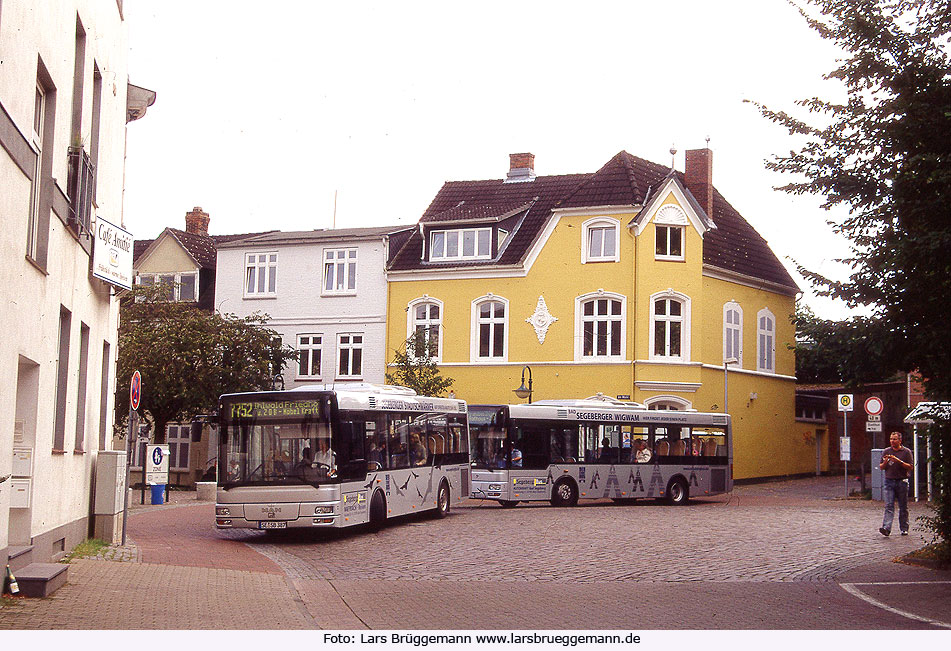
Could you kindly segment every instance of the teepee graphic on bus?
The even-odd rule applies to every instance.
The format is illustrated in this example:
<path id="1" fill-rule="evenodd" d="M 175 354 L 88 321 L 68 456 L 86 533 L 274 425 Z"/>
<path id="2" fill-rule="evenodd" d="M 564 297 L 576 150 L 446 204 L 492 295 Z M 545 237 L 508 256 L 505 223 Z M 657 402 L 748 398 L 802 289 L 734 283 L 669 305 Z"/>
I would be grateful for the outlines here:
<path id="1" fill-rule="evenodd" d="M 605 484 L 602 497 L 612 497 L 612 486 L 613 488 L 613 493 L 616 497 L 620 495 L 620 485 L 618 480 L 615 466 L 611 464 L 610 468 L 608 478 Z"/>
<path id="2" fill-rule="evenodd" d="M 632 493 L 637 492 L 644 492 L 644 484 L 641 476 L 640 469 L 638 467 L 635 475 L 634 469 L 631 469 L 630 475 L 627 482 L 633 484 L 631 489 Z"/>
<path id="3" fill-rule="evenodd" d="M 663 478 L 659 467 L 659 463 L 655 462 L 647 493 L 647 497 L 658 497 L 664 490 Z M 656 487 L 657 491 L 655 494 L 655 488 Z"/>

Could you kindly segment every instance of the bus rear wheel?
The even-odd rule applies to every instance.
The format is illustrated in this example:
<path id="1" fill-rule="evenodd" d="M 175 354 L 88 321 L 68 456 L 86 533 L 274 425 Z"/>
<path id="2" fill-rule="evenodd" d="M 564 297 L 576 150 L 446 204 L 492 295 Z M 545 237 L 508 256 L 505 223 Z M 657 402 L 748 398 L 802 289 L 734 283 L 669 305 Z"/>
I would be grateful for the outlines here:
<path id="1" fill-rule="evenodd" d="M 499 504 L 504 508 L 513 508 L 518 505 L 518 500 L 498 500 Z"/>
<path id="2" fill-rule="evenodd" d="M 551 499 L 552 506 L 576 506 L 578 499 L 578 490 L 573 481 L 565 479 L 557 482 L 553 488 Z"/>
<path id="3" fill-rule="evenodd" d="M 435 517 L 440 518 L 445 518 L 448 514 L 450 510 L 450 491 L 448 486 L 444 480 L 440 485 L 437 494 Z"/>
<path id="4" fill-rule="evenodd" d="M 384 526 L 386 519 L 386 507 L 385 500 L 380 492 L 376 492 L 371 500 L 369 515 L 369 527 L 371 531 L 378 531 Z"/>
<path id="5" fill-rule="evenodd" d="M 681 478 L 675 478 L 668 484 L 666 496 L 666 502 L 671 505 L 676 505 L 680 506 L 688 504 L 689 499 L 689 488 L 685 480 Z"/>

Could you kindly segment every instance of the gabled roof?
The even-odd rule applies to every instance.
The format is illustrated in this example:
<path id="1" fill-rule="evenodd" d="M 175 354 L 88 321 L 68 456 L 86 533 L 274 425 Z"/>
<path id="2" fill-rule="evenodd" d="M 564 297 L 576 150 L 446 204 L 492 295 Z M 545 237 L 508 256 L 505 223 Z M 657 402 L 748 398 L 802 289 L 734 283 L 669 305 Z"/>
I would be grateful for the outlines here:
<path id="1" fill-rule="evenodd" d="M 318 229 L 306 231 L 275 231 L 232 240 L 227 243 L 219 243 L 218 248 L 237 248 L 260 245 L 265 246 L 280 244 L 304 244 L 318 242 L 330 242 L 380 239 L 398 232 L 415 229 L 415 225 L 396 225 L 394 226 L 334 229 Z"/>
<path id="2" fill-rule="evenodd" d="M 685 186 L 682 173 L 621 151 L 594 173 L 536 177 L 532 182 L 507 183 L 502 180 L 445 182 L 420 219 L 420 224 L 427 226 L 437 222 L 472 223 L 492 220 L 516 206 L 534 201 L 497 259 L 488 261 L 431 263 L 422 261 L 422 237 L 419 231 L 414 231 L 398 249 L 392 240 L 390 271 L 403 271 L 428 269 L 508 266 L 521 264 L 555 209 L 632 206 L 634 212 L 644 205 L 671 174 L 675 176 L 691 204 L 705 222 L 710 219 L 714 228 L 704 233 L 703 260 L 705 265 L 779 285 L 793 291 L 798 291 L 798 286 L 761 236 L 714 187 L 713 215 L 704 215 L 699 203 Z"/>
<path id="3" fill-rule="evenodd" d="M 270 231 L 255 233 L 224 235 L 203 235 L 192 233 L 168 227 L 158 237 L 152 240 L 135 240 L 133 250 L 133 266 L 137 267 L 141 259 L 151 249 L 153 244 L 158 241 L 166 234 L 176 240 L 179 244 L 197 264 L 200 269 L 216 269 L 216 253 L 218 245 L 237 240 L 241 240 L 265 234 L 275 232 Z"/>

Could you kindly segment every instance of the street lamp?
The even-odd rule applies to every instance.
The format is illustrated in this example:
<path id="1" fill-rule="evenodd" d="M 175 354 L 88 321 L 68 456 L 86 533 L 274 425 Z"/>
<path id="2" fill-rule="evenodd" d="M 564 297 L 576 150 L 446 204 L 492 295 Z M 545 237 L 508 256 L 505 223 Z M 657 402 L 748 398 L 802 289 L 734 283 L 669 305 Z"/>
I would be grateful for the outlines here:
<path id="1" fill-rule="evenodd" d="M 738 364 L 738 360 L 735 358 L 725 359 L 723 364 L 724 370 L 724 413 L 728 415 L 728 364 Z"/>
<path id="2" fill-rule="evenodd" d="M 532 372 L 530 366 L 527 365 L 523 367 L 521 375 L 521 385 L 517 389 L 513 390 L 520 399 L 528 398 L 528 403 L 531 404 L 532 400 Z M 528 384 L 527 389 L 525 383 L 525 371 L 528 370 Z"/>

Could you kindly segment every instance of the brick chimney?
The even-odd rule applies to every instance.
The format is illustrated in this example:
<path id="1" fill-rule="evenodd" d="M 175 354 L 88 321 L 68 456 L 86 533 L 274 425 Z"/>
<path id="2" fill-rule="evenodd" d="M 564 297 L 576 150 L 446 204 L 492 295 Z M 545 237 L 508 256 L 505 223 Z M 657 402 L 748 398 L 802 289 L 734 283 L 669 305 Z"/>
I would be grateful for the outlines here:
<path id="1" fill-rule="evenodd" d="M 686 156 L 684 180 L 686 186 L 706 213 L 708 217 L 713 218 L 712 154 L 712 149 L 706 149 L 686 150 Z"/>
<path id="2" fill-rule="evenodd" d="M 201 206 L 196 206 L 190 212 L 186 213 L 185 220 L 186 232 L 198 235 L 207 236 L 210 217 L 208 213 L 203 212 Z"/>
<path id="3" fill-rule="evenodd" d="M 510 155 L 510 169 L 506 178 L 505 182 L 529 182 L 535 180 L 534 163 L 534 155 L 530 153 L 515 153 Z"/>

